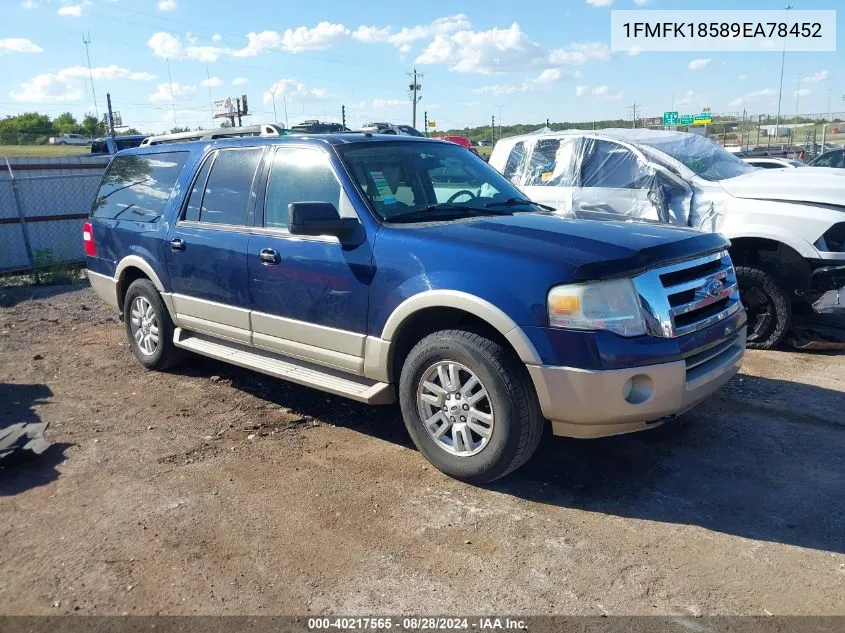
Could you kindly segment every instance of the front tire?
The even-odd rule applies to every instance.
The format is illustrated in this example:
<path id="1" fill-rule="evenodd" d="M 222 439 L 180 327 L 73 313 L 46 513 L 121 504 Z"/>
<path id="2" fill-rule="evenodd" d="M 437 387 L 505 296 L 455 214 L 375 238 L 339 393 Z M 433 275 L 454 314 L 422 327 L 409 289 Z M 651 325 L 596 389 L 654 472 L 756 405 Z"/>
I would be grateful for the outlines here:
<path id="1" fill-rule="evenodd" d="M 754 349 L 772 349 L 780 343 L 789 329 L 792 319 L 792 303 L 786 292 L 782 289 L 773 275 L 759 268 L 742 266 L 735 268 L 742 302 L 748 315 L 748 334 L 747 347 Z"/>
<path id="2" fill-rule="evenodd" d="M 457 479 L 472 483 L 487 483 L 506 475 L 525 463 L 537 449 L 545 423 L 527 370 L 511 350 L 479 334 L 463 330 L 447 330 L 434 333 L 421 340 L 409 353 L 402 367 L 399 386 L 400 404 L 405 425 L 416 447 L 439 470 Z"/>
<path id="3" fill-rule="evenodd" d="M 148 279 L 137 279 L 128 288 L 124 302 L 124 321 L 130 346 L 137 359 L 148 369 L 163 370 L 177 363 L 181 358 L 180 352 L 173 343 L 174 325 L 158 291 L 153 283 Z"/>

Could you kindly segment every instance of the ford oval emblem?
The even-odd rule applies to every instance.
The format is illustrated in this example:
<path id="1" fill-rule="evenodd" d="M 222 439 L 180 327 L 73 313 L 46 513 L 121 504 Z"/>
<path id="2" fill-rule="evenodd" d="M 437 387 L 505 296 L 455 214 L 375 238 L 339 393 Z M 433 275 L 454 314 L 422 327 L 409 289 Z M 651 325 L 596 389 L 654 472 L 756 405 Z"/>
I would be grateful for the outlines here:
<path id="1" fill-rule="evenodd" d="M 707 283 L 705 287 L 706 294 L 712 297 L 718 297 L 722 292 L 724 287 L 722 282 L 718 280 L 714 279 Z"/>

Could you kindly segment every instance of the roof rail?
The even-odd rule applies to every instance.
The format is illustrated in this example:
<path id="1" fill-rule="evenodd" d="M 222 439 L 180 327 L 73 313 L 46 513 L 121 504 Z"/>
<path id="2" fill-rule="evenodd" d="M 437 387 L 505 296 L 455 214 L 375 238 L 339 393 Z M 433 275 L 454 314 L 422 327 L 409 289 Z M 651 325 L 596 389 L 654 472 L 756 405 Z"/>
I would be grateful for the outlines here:
<path id="1" fill-rule="evenodd" d="M 142 141 L 141 146 L 143 147 L 161 144 L 205 140 L 246 137 L 250 136 L 277 137 L 285 134 L 284 128 L 274 124 L 261 124 L 252 126 L 219 128 L 161 135 L 149 136 Z"/>

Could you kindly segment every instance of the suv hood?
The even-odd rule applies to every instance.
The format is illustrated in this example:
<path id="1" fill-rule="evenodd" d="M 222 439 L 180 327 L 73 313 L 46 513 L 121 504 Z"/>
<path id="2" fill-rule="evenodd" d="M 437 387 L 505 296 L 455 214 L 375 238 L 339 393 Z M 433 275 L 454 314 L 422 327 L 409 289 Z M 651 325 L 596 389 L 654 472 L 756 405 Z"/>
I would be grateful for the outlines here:
<path id="1" fill-rule="evenodd" d="M 573 282 L 633 275 L 656 266 L 727 248 L 731 243 L 719 233 L 705 233 L 687 228 L 653 223 L 580 220 L 552 214 L 518 213 L 511 216 L 491 217 L 413 225 L 401 228 L 418 231 L 420 235 L 450 243 L 460 242 L 488 251 L 502 251 L 532 259 L 571 267 Z"/>
<path id="2" fill-rule="evenodd" d="M 794 169 L 760 169 L 754 172 L 726 180 L 719 183 L 728 194 L 738 198 L 818 203 L 842 206 L 845 202 L 845 170 L 819 167 L 803 167 Z"/>

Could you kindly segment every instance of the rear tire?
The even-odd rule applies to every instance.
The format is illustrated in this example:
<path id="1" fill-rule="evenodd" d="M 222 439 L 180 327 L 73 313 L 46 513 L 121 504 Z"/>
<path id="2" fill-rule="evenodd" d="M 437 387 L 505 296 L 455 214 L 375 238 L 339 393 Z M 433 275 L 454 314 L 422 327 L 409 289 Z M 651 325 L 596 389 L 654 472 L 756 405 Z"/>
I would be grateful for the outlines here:
<path id="1" fill-rule="evenodd" d="M 741 299 L 748 315 L 748 334 L 747 347 L 754 349 L 772 349 L 780 343 L 789 329 L 792 319 L 792 303 L 789 297 L 772 274 L 755 267 L 742 266 L 736 268 Z"/>
<path id="2" fill-rule="evenodd" d="M 402 367 L 399 386 L 400 404 L 406 428 L 419 451 L 439 470 L 457 479 L 472 483 L 487 483 L 506 475 L 524 464 L 537 449 L 545 424 L 534 389 L 526 368 L 511 350 L 479 334 L 463 330 L 447 330 L 431 334 L 415 345 L 408 355 Z"/>
<path id="3" fill-rule="evenodd" d="M 148 279 L 136 279 L 129 287 L 125 297 L 123 310 L 125 326 L 131 349 L 141 364 L 148 369 L 164 370 L 178 363 L 182 358 L 181 352 L 173 343 L 174 325 L 159 293 L 154 284 Z"/>

